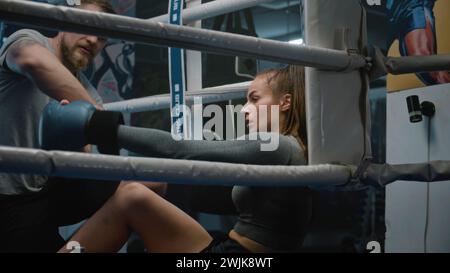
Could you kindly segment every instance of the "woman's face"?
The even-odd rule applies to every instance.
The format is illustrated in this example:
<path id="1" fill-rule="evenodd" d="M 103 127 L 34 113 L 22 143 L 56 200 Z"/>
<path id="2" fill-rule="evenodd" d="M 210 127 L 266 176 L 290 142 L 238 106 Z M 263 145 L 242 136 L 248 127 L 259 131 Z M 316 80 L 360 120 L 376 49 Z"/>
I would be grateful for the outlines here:
<path id="1" fill-rule="evenodd" d="M 245 114 L 245 119 L 250 133 L 257 132 L 267 131 L 271 131 L 273 125 L 279 122 L 278 115 L 275 115 L 272 120 L 270 117 L 271 109 L 273 105 L 279 105 L 279 101 L 274 96 L 271 88 L 267 83 L 267 75 L 261 75 L 256 78 L 251 84 L 247 92 L 247 102 L 242 109 L 241 112 Z M 276 112 L 279 114 L 279 111 Z M 273 128 L 274 130 L 277 128 Z"/>

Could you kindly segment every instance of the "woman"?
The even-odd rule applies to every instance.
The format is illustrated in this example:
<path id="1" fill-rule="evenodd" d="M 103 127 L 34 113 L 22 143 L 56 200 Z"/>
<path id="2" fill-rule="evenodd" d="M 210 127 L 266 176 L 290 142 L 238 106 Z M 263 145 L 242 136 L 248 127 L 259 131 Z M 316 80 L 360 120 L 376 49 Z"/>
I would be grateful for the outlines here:
<path id="1" fill-rule="evenodd" d="M 119 250 L 127 240 L 131 230 L 137 232 L 143 241 L 148 252 L 208 252 L 213 253 L 234 252 L 277 252 L 296 251 L 302 243 L 310 216 L 311 202 L 308 188 L 258 187 L 234 186 L 232 195 L 233 201 L 239 213 L 239 220 L 230 232 L 227 241 L 216 242 L 201 225 L 182 211 L 147 188 L 137 183 L 130 183 L 120 187 L 116 193 L 70 240 L 79 242 L 87 252 L 109 252 Z M 279 147 L 275 151 L 267 152 L 261 151 L 260 140 L 206 141 L 174 141 L 169 133 L 153 129 L 120 126 L 117 133 L 119 146 L 145 156 L 217 161 L 236 163 L 276 165 L 301 165 L 306 164 L 307 145 L 304 96 L 304 67 L 290 66 L 280 70 L 272 69 L 259 74 L 252 83 L 247 94 L 247 102 L 243 109 L 251 133 L 267 128 L 279 128 Z M 267 119 L 260 129 L 258 120 L 263 117 L 256 111 L 251 111 L 252 107 L 267 106 L 279 105 L 279 120 Z M 65 247 L 60 252 L 71 251 Z"/>

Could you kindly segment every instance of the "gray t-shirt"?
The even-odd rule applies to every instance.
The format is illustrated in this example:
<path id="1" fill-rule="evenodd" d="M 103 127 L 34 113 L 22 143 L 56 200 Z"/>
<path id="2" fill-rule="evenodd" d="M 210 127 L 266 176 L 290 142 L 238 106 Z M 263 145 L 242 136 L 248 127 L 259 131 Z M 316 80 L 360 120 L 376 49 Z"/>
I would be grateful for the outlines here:
<path id="1" fill-rule="evenodd" d="M 52 99 L 40 90 L 37 87 L 33 82 L 23 75 L 17 73 L 8 68 L 6 62 L 6 55 L 12 44 L 23 41 L 29 40 L 40 44 L 49 50 L 54 53 L 54 49 L 50 43 L 50 40 L 36 31 L 27 29 L 23 29 L 12 34 L 5 42 L 0 50 L 0 145 L 22 147 L 35 148 L 39 148 L 38 137 L 38 133 L 39 119 L 42 111 L 46 104 Z M 40 191 L 47 181 L 47 177 L 34 175 L 0 173 L 0 194 L 5 195 L 15 195 Z M 96 90 L 82 73 L 78 73 L 77 77 L 93 98 L 100 104 L 102 103 L 101 99 Z"/>

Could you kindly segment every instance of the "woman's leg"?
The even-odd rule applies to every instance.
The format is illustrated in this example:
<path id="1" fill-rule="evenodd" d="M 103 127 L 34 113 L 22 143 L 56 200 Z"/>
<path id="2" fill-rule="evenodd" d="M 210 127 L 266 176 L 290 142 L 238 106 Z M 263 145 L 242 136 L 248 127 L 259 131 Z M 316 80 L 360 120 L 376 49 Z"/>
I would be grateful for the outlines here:
<path id="1" fill-rule="evenodd" d="M 87 252 L 114 252 L 119 250 L 127 240 L 131 230 L 137 232 L 143 241 L 148 252 L 199 252 L 210 244 L 212 238 L 202 226 L 189 216 L 175 206 L 141 184 L 135 183 L 130 183 L 119 188 L 115 195 L 91 218 L 83 226 L 70 240 L 78 242 Z M 59 251 L 64 252 L 70 251 L 64 247 Z"/>

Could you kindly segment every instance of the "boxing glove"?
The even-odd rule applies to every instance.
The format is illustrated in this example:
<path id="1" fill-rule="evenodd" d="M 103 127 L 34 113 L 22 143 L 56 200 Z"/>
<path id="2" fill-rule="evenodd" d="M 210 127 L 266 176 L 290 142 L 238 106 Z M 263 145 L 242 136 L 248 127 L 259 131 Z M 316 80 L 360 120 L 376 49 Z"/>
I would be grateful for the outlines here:
<path id="1" fill-rule="evenodd" d="M 87 144 L 96 144 L 99 152 L 107 154 L 119 154 L 120 149 L 117 142 L 117 130 L 119 125 L 124 124 L 123 116 L 120 112 L 104 111 L 97 110 L 91 103 L 84 101 L 77 101 L 64 105 L 58 103 L 53 101 L 46 106 L 41 114 L 39 126 L 39 143 L 41 148 L 47 150 L 55 150 L 78 151 Z"/>

